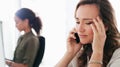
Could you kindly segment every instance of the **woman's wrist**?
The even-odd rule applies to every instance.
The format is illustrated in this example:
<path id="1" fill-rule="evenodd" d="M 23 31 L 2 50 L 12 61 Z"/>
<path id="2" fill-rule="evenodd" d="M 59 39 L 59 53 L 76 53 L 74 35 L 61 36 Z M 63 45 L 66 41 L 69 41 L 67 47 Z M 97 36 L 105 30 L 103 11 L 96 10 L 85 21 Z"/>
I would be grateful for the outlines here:
<path id="1" fill-rule="evenodd" d="M 89 66 L 87 67 L 91 67 L 95 65 L 96 66 L 97 65 L 98 66 L 102 66 L 103 64 L 103 52 L 93 52 L 89 61 Z"/>
<path id="2" fill-rule="evenodd" d="M 99 56 L 103 55 L 103 50 L 93 50 L 93 53 L 91 54 L 97 55 L 101 55 Z"/>
<path id="3" fill-rule="evenodd" d="M 90 61 L 94 60 L 99 61 L 101 62 L 103 59 L 103 52 L 101 51 L 102 52 L 98 51 L 100 52 L 93 52 L 91 57 Z"/>
<path id="4" fill-rule="evenodd" d="M 76 55 L 72 52 L 67 51 L 65 54 L 66 56 L 73 57 Z"/>
<path id="5" fill-rule="evenodd" d="M 71 51 L 72 52 L 68 51 L 66 53 L 64 53 L 70 57 L 72 57 L 76 56 L 77 52 L 76 53 Z"/>

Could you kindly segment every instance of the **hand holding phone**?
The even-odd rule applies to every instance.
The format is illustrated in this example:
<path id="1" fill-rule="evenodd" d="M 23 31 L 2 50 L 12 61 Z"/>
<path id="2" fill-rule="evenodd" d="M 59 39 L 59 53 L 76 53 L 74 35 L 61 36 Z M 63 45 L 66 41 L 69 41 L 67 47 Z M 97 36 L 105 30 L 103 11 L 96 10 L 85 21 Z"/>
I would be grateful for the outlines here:
<path id="1" fill-rule="evenodd" d="M 75 39 L 78 44 L 80 41 L 80 37 L 79 39 L 78 33 L 73 34 L 75 35 L 76 39 Z"/>

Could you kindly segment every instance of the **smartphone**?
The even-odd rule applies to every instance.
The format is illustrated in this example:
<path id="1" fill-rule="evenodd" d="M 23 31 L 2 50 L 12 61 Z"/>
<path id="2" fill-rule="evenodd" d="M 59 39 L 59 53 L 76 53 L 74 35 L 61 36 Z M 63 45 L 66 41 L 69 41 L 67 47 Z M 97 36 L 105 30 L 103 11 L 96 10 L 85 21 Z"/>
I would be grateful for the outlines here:
<path id="1" fill-rule="evenodd" d="M 75 39 L 78 44 L 80 41 L 80 37 L 79 39 L 78 33 L 73 34 L 75 35 L 76 39 Z"/>

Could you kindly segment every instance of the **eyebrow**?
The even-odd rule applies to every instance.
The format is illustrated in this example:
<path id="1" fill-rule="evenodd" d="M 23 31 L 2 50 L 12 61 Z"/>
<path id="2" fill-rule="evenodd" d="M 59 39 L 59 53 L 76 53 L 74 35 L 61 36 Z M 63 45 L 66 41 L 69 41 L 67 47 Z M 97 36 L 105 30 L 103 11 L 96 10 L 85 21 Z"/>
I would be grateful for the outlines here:
<path id="1" fill-rule="evenodd" d="M 94 20 L 91 18 L 83 18 L 83 20 Z M 80 20 L 79 18 L 75 18 L 75 19 Z"/>

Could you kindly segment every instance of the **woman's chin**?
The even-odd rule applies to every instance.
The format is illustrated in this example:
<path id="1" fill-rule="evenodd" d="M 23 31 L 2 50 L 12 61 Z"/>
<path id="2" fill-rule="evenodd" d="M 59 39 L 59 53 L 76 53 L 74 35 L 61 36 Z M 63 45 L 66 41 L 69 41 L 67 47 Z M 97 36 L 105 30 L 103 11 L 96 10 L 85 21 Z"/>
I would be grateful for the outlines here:
<path id="1" fill-rule="evenodd" d="M 90 42 L 82 41 L 79 42 L 84 45 L 89 44 L 90 44 Z"/>

